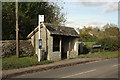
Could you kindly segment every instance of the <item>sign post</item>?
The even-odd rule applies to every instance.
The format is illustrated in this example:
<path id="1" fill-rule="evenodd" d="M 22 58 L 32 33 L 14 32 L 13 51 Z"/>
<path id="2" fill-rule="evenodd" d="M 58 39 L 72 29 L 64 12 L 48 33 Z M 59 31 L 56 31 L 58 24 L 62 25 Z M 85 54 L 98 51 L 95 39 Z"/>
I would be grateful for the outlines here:
<path id="1" fill-rule="evenodd" d="M 39 42 L 38 47 L 38 59 L 39 63 L 41 59 L 41 52 L 42 44 L 41 33 L 41 29 L 40 31 L 41 27 L 41 23 L 44 22 L 44 15 L 39 15 L 38 28 L 39 29 L 38 32 L 38 44 Z"/>

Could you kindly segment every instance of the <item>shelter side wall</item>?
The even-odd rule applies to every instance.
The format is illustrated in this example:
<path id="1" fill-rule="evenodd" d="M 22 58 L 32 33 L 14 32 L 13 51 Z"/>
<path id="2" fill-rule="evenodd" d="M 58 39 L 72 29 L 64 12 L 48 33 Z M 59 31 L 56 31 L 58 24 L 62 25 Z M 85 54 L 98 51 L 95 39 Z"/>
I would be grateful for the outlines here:
<path id="1" fill-rule="evenodd" d="M 51 54 L 51 60 L 57 61 L 61 60 L 61 52 L 57 51 L 53 52 Z"/>
<path id="2" fill-rule="evenodd" d="M 53 53 L 53 36 L 48 36 L 48 58 L 46 59 L 51 60 L 52 60 L 56 61 L 61 60 L 61 52 L 59 51 L 54 51 Z"/>
<path id="3" fill-rule="evenodd" d="M 71 38 L 71 42 L 70 53 L 70 58 L 74 58 L 78 56 L 78 39 L 76 38 L 72 39 Z"/>
<path id="4" fill-rule="evenodd" d="M 31 42 L 34 48 L 34 53 L 37 54 L 38 52 L 38 32 L 36 32 L 31 38 Z"/>
<path id="5" fill-rule="evenodd" d="M 47 59 L 50 60 L 51 60 L 51 55 L 53 48 L 53 37 L 52 36 L 48 36 L 48 54 Z"/>
<path id="6" fill-rule="evenodd" d="M 51 39 L 48 40 L 49 35 L 50 37 L 50 32 L 49 34 L 48 30 L 45 29 L 47 28 L 41 28 L 41 32 L 42 46 L 42 51 L 43 49 L 46 53 L 47 49 L 47 47 L 49 42 L 47 42 Z M 38 36 L 38 32 L 36 32 L 31 38 L 32 46 L 33 44 L 35 54 L 38 54 L 39 43 Z"/>
<path id="7" fill-rule="evenodd" d="M 42 51 L 43 49 L 46 53 L 47 49 L 47 44 L 48 46 L 47 41 L 48 38 L 46 37 L 48 37 L 46 28 L 42 27 L 44 28 L 41 28 L 41 33 L 42 45 Z"/>

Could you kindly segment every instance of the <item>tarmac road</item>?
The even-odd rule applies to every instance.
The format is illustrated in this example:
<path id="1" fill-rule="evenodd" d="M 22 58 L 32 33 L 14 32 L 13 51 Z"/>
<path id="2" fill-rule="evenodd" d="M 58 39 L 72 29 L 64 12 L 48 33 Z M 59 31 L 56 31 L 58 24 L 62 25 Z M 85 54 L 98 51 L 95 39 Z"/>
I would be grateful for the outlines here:
<path id="1" fill-rule="evenodd" d="M 42 72 L 38 72 L 29 74 L 26 74 L 14 77 L 15 78 L 118 78 L 118 59 L 116 58 L 114 59 L 105 60 L 93 62 L 82 64 L 77 65 L 73 66 L 66 67 L 62 68 L 59 68 L 54 70 L 50 70 Z"/>

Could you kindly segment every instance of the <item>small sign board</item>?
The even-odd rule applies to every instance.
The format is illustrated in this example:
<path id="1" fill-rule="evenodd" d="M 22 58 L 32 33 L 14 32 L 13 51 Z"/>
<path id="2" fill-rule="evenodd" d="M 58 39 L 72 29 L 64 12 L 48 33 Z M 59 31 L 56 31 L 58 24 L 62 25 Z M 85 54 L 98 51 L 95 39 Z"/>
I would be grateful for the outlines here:
<path id="1" fill-rule="evenodd" d="M 103 46 L 99 45 L 95 45 L 95 44 L 91 47 L 96 48 L 101 48 Z"/>
<path id="2" fill-rule="evenodd" d="M 39 15 L 39 23 L 42 22 L 44 22 L 44 15 Z"/>
<path id="3" fill-rule="evenodd" d="M 42 47 L 42 39 L 39 39 L 39 49 L 43 48 Z"/>

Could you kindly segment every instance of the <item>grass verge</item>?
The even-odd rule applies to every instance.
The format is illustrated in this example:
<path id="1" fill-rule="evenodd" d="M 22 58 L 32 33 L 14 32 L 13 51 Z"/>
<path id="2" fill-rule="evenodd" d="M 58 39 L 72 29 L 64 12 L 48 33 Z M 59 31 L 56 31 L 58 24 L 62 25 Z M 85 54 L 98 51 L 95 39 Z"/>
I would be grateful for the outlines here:
<path id="1" fill-rule="evenodd" d="M 118 57 L 118 51 L 114 51 L 110 52 L 111 51 L 107 51 L 103 52 L 98 52 L 86 54 L 82 55 L 84 54 L 79 55 L 78 58 L 91 58 L 95 57 L 100 58 L 114 58 Z"/>
<path id="2" fill-rule="evenodd" d="M 96 43 L 97 42 L 85 42 L 85 43 L 88 48 L 92 48 L 92 45 Z"/>
<path id="3" fill-rule="evenodd" d="M 25 67 L 38 65 L 51 63 L 55 61 L 48 60 L 46 60 L 39 62 L 37 61 L 37 57 L 36 56 L 26 57 L 17 58 L 16 56 L 10 56 L 12 57 L 4 58 L 2 60 L 2 69 L 4 70 L 13 69 L 24 68 Z"/>

